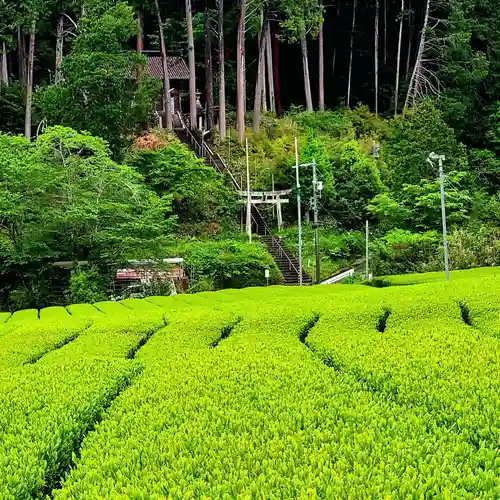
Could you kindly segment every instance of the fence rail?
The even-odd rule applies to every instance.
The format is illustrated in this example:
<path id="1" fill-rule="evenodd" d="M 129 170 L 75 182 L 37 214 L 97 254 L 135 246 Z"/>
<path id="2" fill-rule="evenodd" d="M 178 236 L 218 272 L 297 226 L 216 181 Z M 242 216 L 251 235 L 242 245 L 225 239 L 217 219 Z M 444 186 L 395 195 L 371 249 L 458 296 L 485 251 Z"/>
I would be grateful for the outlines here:
<path id="1" fill-rule="evenodd" d="M 181 113 L 177 112 L 183 130 L 186 134 L 188 141 L 198 157 L 204 158 L 208 163 L 220 173 L 228 175 L 236 191 L 240 191 L 241 187 L 225 162 L 220 155 L 212 150 L 207 142 L 204 141 L 203 137 L 196 136 L 186 125 Z"/>
<path id="2" fill-rule="evenodd" d="M 177 112 L 178 117 L 182 126 L 182 130 L 186 133 L 187 140 L 198 157 L 203 158 L 219 172 L 228 175 L 233 185 L 233 187 L 237 192 L 241 192 L 242 188 L 221 156 L 212 150 L 209 145 L 203 140 L 203 136 L 198 138 L 186 125 L 181 113 Z M 251 218 L 257 227 L 263 226 L 264 236 L 268 236 L 272 239 L 270 241 L 273 248 L 277 247 L 278 256 L 287 260 L 289 264 L 289 269 L 296 271 L 298 278 L 300 275 L 299 271 L 286 251 L 281 244 L 280 239 L 273 234 L 257 207 L 254 204 L 252 207 L 260 220 L 255 217 L 254 213 L 251 213 Z"/>
<path id="3" fill-rule="evenodd" d="M 277 247 L 277 252 L 279 257 L 282 258 L 284 257 L 288 262 L 290 270 L 294 270 L 299 277 L 299 271 L 286 251 L 282 245 L 279 237 L 275 236 L 270 229 L 262 215 L 256 206 L 253 206 L 253 208 L 262 222 L 264 229 L 264 236 L 268 236 L 271 238 L 270 241 L 272 248 Z M 259 222 L 252 213 L 251 215 L 253 220 L 257 226 L 259 226 Z"/>

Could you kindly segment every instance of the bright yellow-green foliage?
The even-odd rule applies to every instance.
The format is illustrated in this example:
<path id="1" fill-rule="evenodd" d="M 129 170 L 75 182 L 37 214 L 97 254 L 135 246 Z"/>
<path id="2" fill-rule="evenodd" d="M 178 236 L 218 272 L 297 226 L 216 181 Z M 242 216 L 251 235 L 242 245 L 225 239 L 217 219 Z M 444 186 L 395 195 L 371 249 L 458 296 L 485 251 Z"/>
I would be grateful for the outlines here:
<path id="1" fill-rule="evenodd" d="M 392 285 L 404 285 L 428 283 L 444 281 L 446 275 L 442 272 L 430 272 L 426 273 L 420 273 L 397 275 L 388 276 L 380 279 L 385 279 Z M 486 267 L 482 268 L 470 269 L 465 270 L 451 271 L 450 275 L 452 279 L 465 279 L 470 278 L 474 279 L 486 277 L 500 277 L 500 267 Z"/>
<path id="2" fill-rule="evenodd" d="M 9 322 L 10 323 L 21 323 L 36 320 L 38 319 L 38 311 L 35 309 L 25 309 L 27 310 L 22 310 L 14 312 L 14 314 L 10 317 Z"/>
<path id="3" fill-rule="evenodd" d="M 40 316 L 25 312 L 26 320 L 6 330 L 12 316 L 0 330 L 0 396 L 0 497 L 18 499 L 52 494 L 57 499 L 133 498 L 137 499 L 260 498 L 498 498 L 500 494 L 500 376 L 500 280 L 490 277 L 399 287 L 378 288 L 339 285 L 302 288 L 280 287 L 244 289 L 86 305 L 42 310 Z"/>
<path id="4" fill-rule="evenodd" d="M 103 313 L 94 306 L 90 304 L 75 304 L 67 307 L 66 309 L 70 315 L 76 317 L 95 318 L 102 317 Z"/>

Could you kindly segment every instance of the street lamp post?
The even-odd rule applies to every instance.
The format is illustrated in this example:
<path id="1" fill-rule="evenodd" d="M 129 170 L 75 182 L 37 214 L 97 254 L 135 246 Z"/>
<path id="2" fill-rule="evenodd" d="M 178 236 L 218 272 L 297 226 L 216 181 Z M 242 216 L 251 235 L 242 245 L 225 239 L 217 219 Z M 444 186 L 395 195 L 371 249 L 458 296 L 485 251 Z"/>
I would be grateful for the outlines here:
<path id="1" fill-rule="evenodd" d="M 444 261 L 446 280 L 449 280 L 449 265 L 448 246 L 447 235 L 446 212 L 445 202 L 444 179 L 443 163 L 445 160 L 445 155 L 439 155 L 433 152 L 429 154 L 427 161 L 434 167 L 433 161 L 438 161 L 439 168 L 440 188 L 441 205 L 442 225 L 443 237 L 444 257 Z"/>
<path id="2" fill-rule="evenodd" d="M 249 161 L 248 138 L 246 138 L 245 151 L 246 149 L 246 167 L 247 189 L 247 196 L 246 219 L 246 230 L 250 243 L 252 242 L 252 238 L 251 215 L 251 189 L 250 184 Z"/>

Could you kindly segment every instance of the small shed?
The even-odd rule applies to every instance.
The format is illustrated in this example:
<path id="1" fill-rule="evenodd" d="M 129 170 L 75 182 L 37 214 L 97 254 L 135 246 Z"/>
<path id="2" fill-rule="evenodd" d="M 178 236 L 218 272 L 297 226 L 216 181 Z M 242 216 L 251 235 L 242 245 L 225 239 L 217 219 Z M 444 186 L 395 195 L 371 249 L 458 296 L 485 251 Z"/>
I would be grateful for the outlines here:
<path id="1" fill-rule="evenodd" d="M 141 294 L 146 288 L 160 284 L 171 284 L 173 294 L 178 290 L 183 290 L 187 288 L 188 282 L 187 277 L 182 266 L 184 259 L 180 258 L 166 258 L 159 262 L 151 260 L 131 260 L 127 262 L 128 268 L 117 269 L 115 279 L 115 292 L 120 295 Z"/>

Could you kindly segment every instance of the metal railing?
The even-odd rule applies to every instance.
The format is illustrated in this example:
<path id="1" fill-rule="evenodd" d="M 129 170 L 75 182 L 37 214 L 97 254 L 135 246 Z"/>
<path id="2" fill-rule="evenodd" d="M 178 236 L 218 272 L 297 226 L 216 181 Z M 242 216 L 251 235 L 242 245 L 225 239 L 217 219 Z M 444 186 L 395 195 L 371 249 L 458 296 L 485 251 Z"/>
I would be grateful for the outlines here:
<path id="1" fill-rule="evenodd" d="M 241 187 L 232 173 L 220 155 L 212 150 L 208 144 L 203 139 L 203 137 L 196 137 L 194 133 L 188 128 L 180 112 L 177 112 L 182 128 L 186 133 L 188 141 L 191 145 L 197 156 L 203 158 L 220 173 L 228 175 L 234 187 L 237 191 L 241 190 Z"/>
<path id="2" fill-rule="evenodd" d="M 299 271 L 281 244 L 280 239 L 274 235 L 265 221 L 262 215 L 256 206 L 254 204 L 253 208 L 258 215 L 264 228 L 264 236 L 269 236 L 271 239 L 271 247 L 278 247 L 278 256 L 281 258 L 285 258 L 288 262 L 289 270 L 294 270 L 299 278 Z M 251 215 L 252 219 L 257 226 L 261 226 L 259 222 L 252 213 Z"/>
<path id="3" fill-rule="evenodd" d="M 241 187 L 223 159 L 218 153 L 214 152 L 206 142 L 202 138 L 196 137 L 193 133 L 186 125 L 181 113 L 177 112 L 178 117 L 181 123 L 183 131 L 185 131 L 187 139 L 192 148 L 195 152 L 197 156 L 201 157 L 208 161 L 215 169 L 221 173 L 226 173 L 229 177 L 236 191 L 241 191 Z M 281 244 L 280 239 L 273 234 L 257 207 L 253 204 L 253 208 L 259 217 L 260 223 L 256 218 L 252 212 L 251 217 L 257 227 L 263 226 L 264 230 L 264 236 L 271 236 L 271 245 L 273 248 L 277 247 L 278 253 L 278 257 L 285 258 L 288 262 L 289 270 L 293 270 L 299 278 L 299 271 Z"/>

